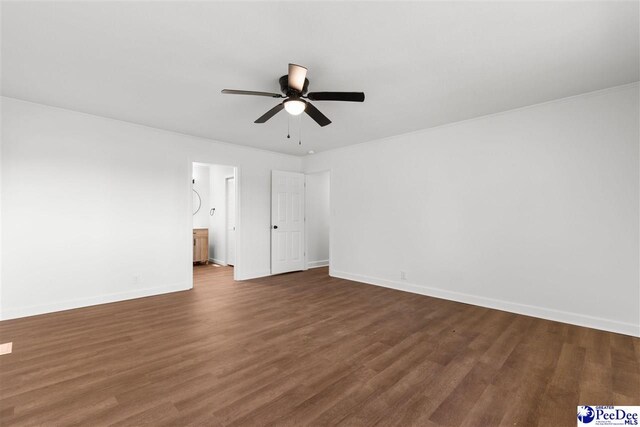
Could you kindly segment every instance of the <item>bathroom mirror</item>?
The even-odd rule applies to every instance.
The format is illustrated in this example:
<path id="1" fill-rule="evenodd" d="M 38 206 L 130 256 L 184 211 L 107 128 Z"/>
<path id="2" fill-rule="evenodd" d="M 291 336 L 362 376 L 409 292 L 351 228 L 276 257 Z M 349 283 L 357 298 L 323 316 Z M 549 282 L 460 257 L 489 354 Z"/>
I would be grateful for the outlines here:
<path id="1" fill-rule="evenodd" d="M 194 189 L 193 190 L 193 205 L 192 203 L 193 209 L 193 215 L 194 215 L 200 210 L 201 206 L 201 198 L 198 192 Z"/>

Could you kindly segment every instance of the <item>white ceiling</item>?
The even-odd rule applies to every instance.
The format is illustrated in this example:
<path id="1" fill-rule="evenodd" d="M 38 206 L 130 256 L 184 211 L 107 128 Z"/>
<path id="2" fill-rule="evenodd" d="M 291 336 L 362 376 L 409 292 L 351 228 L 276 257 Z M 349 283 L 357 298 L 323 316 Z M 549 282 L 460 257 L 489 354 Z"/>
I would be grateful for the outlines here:
<path id="1" fill-rule="evenodd" d="M 8 96 L 223 141 L 300 155 L 421 129 L 639 80 L 639 2 L 295 2 L 2 2 L 2 94 Z M 289 61 L 309 67 L 310 90 L 365 91 L 366 103 L 314 102 L 334 123 L 322 129 L 307 116 L 302 117 L 302 146 L 297 145 L 297 119 L 292 119 L 292 139 L 286 140 L 288 114 L 283 111 L 263 126 L 252 122 L 278 102 L 270 98 L 222 95 L 221 88 L 278 91 L 277 78 L 286 73 Z"/>

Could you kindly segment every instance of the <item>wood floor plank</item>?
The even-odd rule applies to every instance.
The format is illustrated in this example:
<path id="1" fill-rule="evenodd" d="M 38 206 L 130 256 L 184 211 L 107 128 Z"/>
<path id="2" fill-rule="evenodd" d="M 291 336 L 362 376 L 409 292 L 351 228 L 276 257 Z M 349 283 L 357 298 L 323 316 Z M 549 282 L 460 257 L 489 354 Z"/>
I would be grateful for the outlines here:
<path id="1" fill-rule="evenodd" d="M 207 265 L 194 267 L 194 290 L 0 322 L 0 342 L 13 342 L 13 353 L 0 356 L 0 426 L 57 425 L 107 426 L 258 425 L 285 426 L 324 425 L 409 426 L 574 425 L 577 404 L 640 404 L 640 339 L 377 287 L 329 277 L 325 268 L 234 283 L 232 268 Z"/>

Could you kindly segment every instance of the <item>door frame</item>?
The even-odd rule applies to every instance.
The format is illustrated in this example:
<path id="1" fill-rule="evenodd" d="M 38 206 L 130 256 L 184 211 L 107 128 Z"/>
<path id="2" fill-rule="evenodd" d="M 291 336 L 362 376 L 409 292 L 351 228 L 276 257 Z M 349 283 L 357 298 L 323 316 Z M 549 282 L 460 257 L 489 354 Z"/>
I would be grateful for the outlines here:
<path id="1" fill-rule="evenodd" d="M 225 207 L 224 205 L 225 213 L 225 261 L 224 259 L 225 265 L 229 265 L 229 238 L 228 221 L 229 217 L 228 212 L 228 181 L 233 178 L 234 196 L 234 200 L 237 199 L 237 193 L 236 183 L 235 176 L 229 176 L 225 178 Z M 235 239 L 234 250 L 234 265 L 233 263 L 234 269 L 237 262 L 236 258 L 237 254 L 237 235 L 236 233 Z M 238 216 L 236 211 L 236 216 L 235 220 L 236 226 L 234 227 L 236 232 L 237 233 L 237 218 Z M 237 206 L 237 200 L 236 201 L 236 208 Z"/>
<path id="2" fill-rule="evenodd" d="M 329 264 L 329 271 L 331 272 L 332 261 L 331 256 L 332 252 L 332 245 L 333 219 L 332 200 L 333 196 L 332 179 L 332 169 L 323 169 L 303 172 L 305 176 L 305 240 L 304 247 L 305 245 L 304 256 L 305 270 L 308 270 L 308 259 L 307 255 L 308 251 L 308 224 L 306 220 L 306 216 L 307 212 L 306 207 L 306 181 L 307 175 L 313 175 L 327 172 L 329 175 L 329 256 L 328 260 Z"/>
<path id="3" fill-rule="evenodd" d="M 185 247 L 182 252 L 186 254 L 184 263 L 185 267 L 185 275 L 188 289 L 193 289 L 193 264 L 192 260 L 193 256 L 193 200 L 192 193 L 193 163 L 200 163 L 210 165 L 228 166 L 234 169 L 236 203 L 236 246 L 235 251 L 234 280 L 240 280 L 239 277 L 242 277 L 242 266 L 241 233 L 242 229 L 241 222 L 241 194 L 242 190 L 241 181 L 241 167 L 234 165 L 227 165 L 219 163 L 212 159 L 202 159 L 202 157 L 188 157 L 187 162 L 184 196 L 186 202 L 185 217 L 186 219 L 184 227 L 185 239 Z"/>

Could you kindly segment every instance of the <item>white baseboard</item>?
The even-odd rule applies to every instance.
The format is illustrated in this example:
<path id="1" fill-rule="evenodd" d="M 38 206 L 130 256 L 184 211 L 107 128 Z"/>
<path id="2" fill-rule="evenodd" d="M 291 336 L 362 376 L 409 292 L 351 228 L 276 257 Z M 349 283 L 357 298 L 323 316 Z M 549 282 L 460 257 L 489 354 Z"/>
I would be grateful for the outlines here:
<path id="1" fill-rule="evenodd" d="M 319 261 L 308 261 L 307 264 L 307 269 L 317 268 L 320 267 L 324 267 L 329 266 L 329 260 L 321 260 Z"/>
<path id="2" fill-rule="evenodd" d="M 223 261 L 218 259 L 213 258 L 209 258 L 209 261 L 218 265 L 225 266 L 227 266 L 226 262 Z"/>
<path id="3" fill-rule="evenodd" d="M 414 284 L 403 281 L 395 281 L 371 277 L 363 275 L 331 270 L 329 276 L 340 278 L 417 294 L 495 309 L 534 317 L 602 330 L 640 337 L 640 325 L 633 324 L 576 313 L 511 302 L 484 297 Z"/>
<path id="4" fill-rule="evenodd" d="M 237 280 L 248 280 L 262 277 L 271 276 L 271 271 L 269 270 L 267 271 L 261 271 L 245 273 L 243 272 L 238 276 Z"/>
<path id="5" fill-rule="evenodd" d="M 160 287 L 148 288 L 116 293 L 76 299 L 29 306 L 5 308 L 2 312 L 2 317 L 0 320 L 6 320 L 68 310 L 85 307 L 109 303 L 163 294 L 188 290 L 192 288 L 183 283 L 176 284 Z"/>

